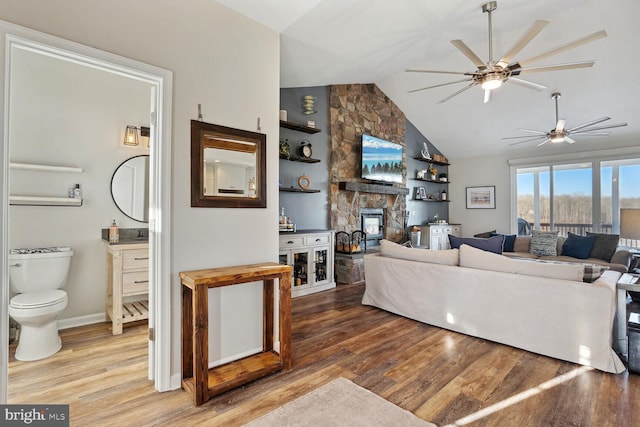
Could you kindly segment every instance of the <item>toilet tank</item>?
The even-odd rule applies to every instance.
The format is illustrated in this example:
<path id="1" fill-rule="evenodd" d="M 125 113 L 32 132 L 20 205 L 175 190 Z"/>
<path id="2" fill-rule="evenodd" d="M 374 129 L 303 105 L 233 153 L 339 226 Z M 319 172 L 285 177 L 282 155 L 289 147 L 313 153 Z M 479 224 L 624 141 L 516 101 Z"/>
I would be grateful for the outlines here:
<path id="1" fill-rule="evenodd" d="M 10 251 L 9 258 L 9 270 L 10 286 L 13 291 L 19 293 L 33 292 L 43 290 L 58 289 L 65 286 L 68 274 L 71 258 L 74 252 L 68 247 L 54 247 L 52 248 L 20 249 L 14 249 Z"/>

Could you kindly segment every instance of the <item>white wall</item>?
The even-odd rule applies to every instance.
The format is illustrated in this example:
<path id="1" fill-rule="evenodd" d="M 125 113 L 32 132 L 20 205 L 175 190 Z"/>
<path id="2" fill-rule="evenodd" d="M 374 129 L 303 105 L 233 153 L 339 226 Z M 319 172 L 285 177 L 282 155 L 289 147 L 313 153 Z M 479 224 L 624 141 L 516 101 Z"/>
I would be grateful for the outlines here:
<path id="1" fill-rule="evenodd" d="M 278 248 L 277 216 L 278 196 L 279 39 L 278 34 L 209 0 L 192 0 L 186 3 L 169 0 L 116 0 L 108 2 L 94 0 L 76 1 L 37 2 L 38 13 L 34 13 L 34 2 L 0 0 L 0 18 L 11 22 L 170 70 L 174 73 L 173 90 L 172 229 L 172 300 L 173 349 L 172 372 L 177 375 L 180 371 L 180 286 L 178 273 L 185 270 L 277 260 Z M 190 120 L 197 118 L 197 104 L 201 104 L 205 121 L 243 129 L 256 130 L 257 117 L 261 118 L 262 130 L 267 136 L 267 209 L 214 209 L 190 207 Z M 255 283 L 224 292 L 212 291 L 210 317 L 213 326 L 210 330 L 210 359 L 215 360 L 261 346 L 261 292 Z M 220 342 L 223 348 L 212 347 Z"/>
<path id="2" fill-rule="evenodd" d="M 69 187 L 80 183 L 84 199 L 82 207 L 11 206 L 9 212 L 9 248 L 39 247 L 69 245 L 74 251 L 66 288 L 70 302 L 58 319 L 66 319 L 85 316 L 104 315 L 106 287 L 106 258 L 104 246 L 101 241 L 101 228 L 107 228 L 114 218 L 120 227 L 146 227 L 147 225 L 128 218 L 119 211 L 112 200 L 110 189 L 111 176 L 120 163 L 129 157 L 148 153 L 146 146 L 126 147 L 121 144 L 126 124 L 149 126 L 150 88 L 148 84 L 17 48 L 13 53 L 12 64 L 10 119 L 10 160 L 14 162 L 81 167 L 84 173 L 34 172 L 13 169 L 10 173 L 10 194 L 15 195 L 66 197 Z"/>
<path id="3" fill-rule="evenodd" d="M 467 237 L 482 232 L 496 230 L 501 233 L 511 233 L 510 226 L 510 182 L 508 156 L 492 156 L 476 158 L 450 159 L 449 174 L 451 182 L 449 186 L 449 222 L 462 224 L 462 234 Z M 495 186 L 496 209 L 466 209 L 466 187 L 481 186 Z"/>

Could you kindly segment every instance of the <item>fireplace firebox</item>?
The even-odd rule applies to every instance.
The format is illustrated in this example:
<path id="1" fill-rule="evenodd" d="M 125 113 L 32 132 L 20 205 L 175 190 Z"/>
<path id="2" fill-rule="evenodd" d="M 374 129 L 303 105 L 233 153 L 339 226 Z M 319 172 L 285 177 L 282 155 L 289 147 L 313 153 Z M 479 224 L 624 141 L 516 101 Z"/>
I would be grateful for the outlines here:
<path id="1" fill-rule="evenodd" d="M 384 208 L 360 208 L 360 228 L 366 235 L 366 246 L 368 247 L 379 246 L 380 242 L 384 237 Z"/>

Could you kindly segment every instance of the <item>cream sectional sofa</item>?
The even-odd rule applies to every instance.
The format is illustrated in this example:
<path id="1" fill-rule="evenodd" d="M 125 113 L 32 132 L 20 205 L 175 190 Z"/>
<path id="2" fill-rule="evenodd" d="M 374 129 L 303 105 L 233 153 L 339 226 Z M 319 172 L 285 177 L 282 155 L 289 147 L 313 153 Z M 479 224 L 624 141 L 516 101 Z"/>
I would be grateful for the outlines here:
<path id="1" fill-rule="evenodd" d="M 457 249 L 441 251 L 407 248 L 388 241 L 381 241 L 381 252 L 364 255 L 366 287 L 362 302 L 424 323 L 508 345 L 536 353 L 588 366 L 611 373 L 622 373 L 626 368 L 613 349 L 613 325 L 616 308 L 616 282 L 621 273 L 609 270 L 591 284 L 582 281 L 584 267 L 579 264 L 540 264 L 532 261 L 513 259 L 464 245 Z"/>

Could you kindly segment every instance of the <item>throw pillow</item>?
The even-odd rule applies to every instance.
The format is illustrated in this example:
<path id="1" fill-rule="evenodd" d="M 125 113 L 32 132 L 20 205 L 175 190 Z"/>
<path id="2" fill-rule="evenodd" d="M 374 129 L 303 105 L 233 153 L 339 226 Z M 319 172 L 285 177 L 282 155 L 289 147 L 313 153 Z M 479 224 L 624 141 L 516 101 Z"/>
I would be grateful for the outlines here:
<path id="1" fill-rule="evenodd" d="M 517 236 L 515 234 L 511 235 L 505 235 L 493 232 L 490 237 L 502 235 L 504 236 L 503 251 L 504 252 L 514 252 L 514 247 L 516 239 Z"/>
<path id="2" fill-rule="evenodd" d="M 593 282 L 599 278 L 605 271 L 609 269 L 609 267 L 595 264 L 584 264 L 584 270 L 583 281 L 589 283 Z"/>
<path id="3" fill-rule="evenodd" d="M 562 255 L 568 256 L 580 259 L 586 259 L 590 256 L 596 240 L 596 236 L 582 236 L 569 232 L 568 231 L 568 236 L 562 248 L 561 256 Z"/>
<path id="4" fill-rule="evenodd" d="M 590 257 L 595 258 L 601 259 L 608 262 L 610 261 L 617 248 L 619 240 L 619 235 L 615 234 L 604 234 L 598 233 L 586 232 L 587 236 L 595 236 L 596 238 Z"/>
<path id="5" fill-rule="evenodd" d="M 458 249 L 436 251 L 432 250 L 413 248 L 407 247 L 384 239 L 380 241 L 380 252 L 382 256 L 400 259 L 422 262 L 455 266 L 459 265 L 459 258 Z"/>
<path id="6" fill-rule="evenodd" d="M 530 253 L 539 256 L 557 256 L 557 236 L 558 232 L 549 232 L 534 230 L 532 232 L 530 248 Z"/>
<path id="7" fill-rule="evenodd" d="M 460 248 L 461 244 L 466 244 L 473 247 L 487 251 L 496 253 L 501 255 L 504 241 L 504 237 L 503 235 L 486 238 L 465 238 L 454 236 L 450 234 L 448 235 L 451 247 L 452 248 Z"/>

